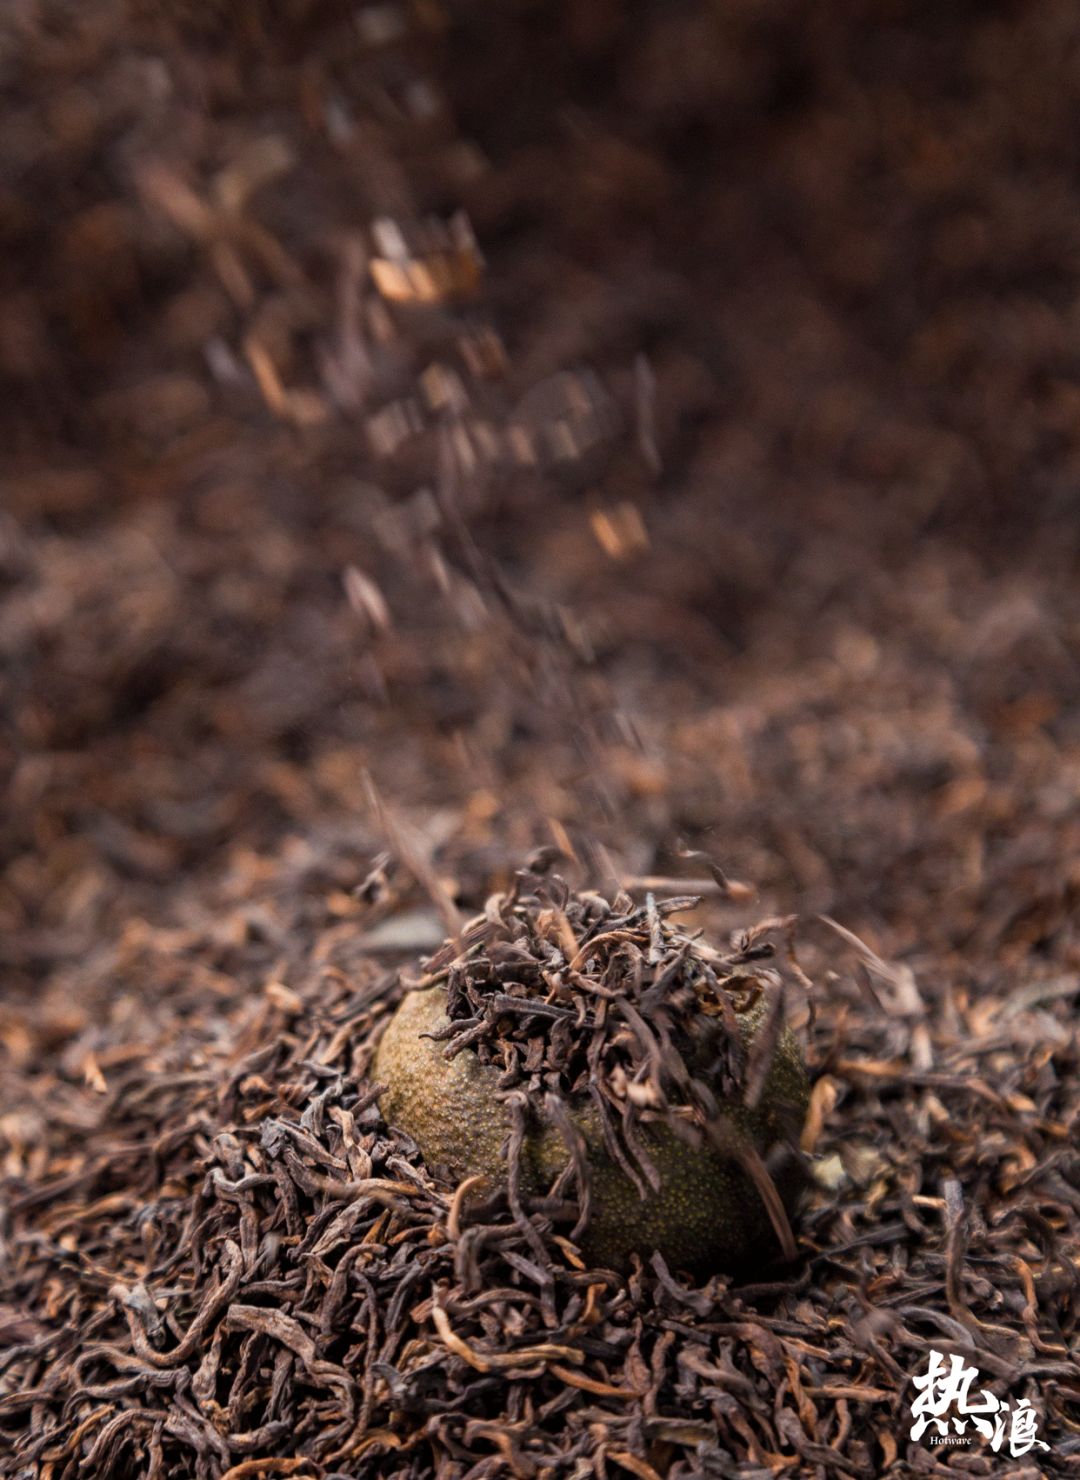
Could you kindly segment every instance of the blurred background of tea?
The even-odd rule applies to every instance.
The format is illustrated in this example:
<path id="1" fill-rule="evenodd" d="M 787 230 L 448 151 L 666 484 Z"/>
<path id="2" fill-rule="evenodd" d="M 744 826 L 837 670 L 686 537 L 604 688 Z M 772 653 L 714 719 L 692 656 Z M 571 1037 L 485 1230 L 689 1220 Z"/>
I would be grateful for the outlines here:
<path id="1" fill-rule="evenodd" d="M 20 3 L 0 20 L 0 339 L 2 743 L 10 778 L 0 879 L 1 1035 L 9 1084 L 49 1063 L 76 1074 L 98 1039 L 228 1008 L 284 975 L 301 986 L 374 945 L 431 946 L 433 889 L 471 908 L 537 845 L 572 850 L 580 879 L 701 873 L 696 848 L 758 891 L 759 911 L 828 911 L 965 991 L 1002 989 L 1016 968 L 1051 981 L 1078 964 L 1080 295 L 1080 16 L 1072 4 L 508 3 Z"/>

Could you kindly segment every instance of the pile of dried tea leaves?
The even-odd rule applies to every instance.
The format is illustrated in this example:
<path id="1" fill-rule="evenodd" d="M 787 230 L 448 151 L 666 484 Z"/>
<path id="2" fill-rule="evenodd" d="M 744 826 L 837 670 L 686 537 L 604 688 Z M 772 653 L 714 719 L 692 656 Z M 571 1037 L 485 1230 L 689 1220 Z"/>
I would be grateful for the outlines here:
<path id="1" fill-rule="evenodd" d="M 1031 6 L 594 5 L 230 0 L 35 0 L 0 14 L 0 425 L 0 772 L 12 771 L 0 839 L 0 1475 L 49 1480 L 569 1477 L 1074 1475 L 1080 1451 L 1080 818 L 1080 550 L 1076 341 L 1080 10 L 1066 0 Z M 679 837 L 755 881 L 764 915 L 803 914 L 799 954 L 816 986 L 807 1053 L 816 1083 L 799 1147 L 817 1173 L 792 1265 L 695 1283 L 654 1261 L 624 1277 L 578 1267 L 566 1224 L 526 1206 L 546 1267 L 510 1210 L 476 1214 L 382 1120 L 368 1069 L 396 998 L 396 966 L 439 947 L 438 890 L 466 915 L 511 886 L 517 859 L 567 833 L 595 876 L 662 899 Z M 934 1349 L 960 1358 L 1001 1401 L 1032 1403 L 1049 1452 L 911 1440 L 912 1383 Z M 511 1017 L 477 1050 L 505 1069 L 515 1031 L 548 1040 L 556 1025 Z M 743 919 L 714 889 L 701 920 L 718 943 Z M 370 825 L 368 772 L 404 821 L 396 831 Z M 873 946 L 822 936 L 816 915 L 835 917 Z"/>
<path id="2" fill-rule="evenodd" d="M 908 999 L 874 1019 L 851 1019 L 847 988 L 822 1001 L 813 1034 L 822 1066 L 803 1144 L 839 1167 L 843 1196 L 820 1192 L 805 1221 L 795 1268 L 765 1271 L 754 1285 L 719 1276 L 691 1283 L 655 1258 L 625 1277 L 588 1267 L 543 1208 L 529 1211 L 531 1240 L 508 1211 L 471 1213 L 454 1185 L 433 1179 L 410 1140 L 384 1124 L 365 1065 L 402 984 L 373 964 L 352 974 L 314 969 L 302 994 L 280 986 L 259 1018 L 230 1045 L 192 1034 L 154 1052 L 117 1055 L 97 1124 L 56 1130 L 50 1164 L 8 1184 L 0 1395 L 1 1473 L 15 1475 L 392 1477 L 755 1476 L 793 1469 L 856 1477 L 882 1469 L 907 1450 L 925 1473 L 942 1468 L 904 1437 L 906 1377 L 924 1364 L 927 1342 L 977 1363 L 997 1392 L 1036 1384 L 1059 1447 L 1077 1389 L 1070 1350 L 1080 1315 L 1069 1127 L 1077 1115 L 1075 1046 L 1064 1036 L 1009 1087 L 991 1088 L 978 1069 L 1000 1036 L 960 1037 L 923 1068 L 919 1016 Z M 601 952 L 602 927 L 616 921 L 643 953 L 675 935 L 657 907 L 626 908 L 586 894 L 565 914 L 584 960 Z M 763 939 L 752 931 L 734 939 L 730 959 L 759 961 Z M 1039 1022 L 1034 1000 L 1013 1014 L 1011 1031 Z M 547 1267 L 537 1271 L 533 1242 L 540 1237 Z M 492 927 L 471 927 L 473 951 Z"/>

